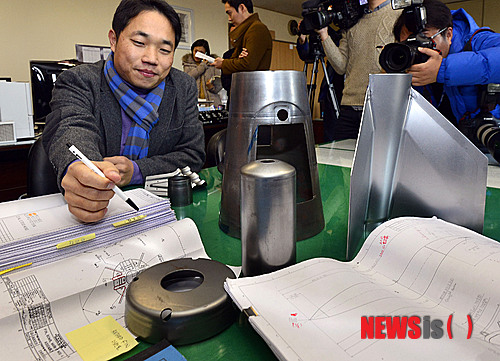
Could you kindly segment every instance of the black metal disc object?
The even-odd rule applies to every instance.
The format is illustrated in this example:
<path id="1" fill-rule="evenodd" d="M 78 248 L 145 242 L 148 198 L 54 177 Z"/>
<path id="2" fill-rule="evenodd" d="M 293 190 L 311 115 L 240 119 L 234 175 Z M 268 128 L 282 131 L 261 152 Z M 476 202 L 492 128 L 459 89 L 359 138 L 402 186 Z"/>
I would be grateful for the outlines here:
<path id="1" fill-rule="evenodd" d="M 226 278 L 235 278 L 234 273 L 225 265 L 214 260 L 185 258 L 164 262 L 153 266 L 137 275 L 128 287 L 126 295 L 125 314 L 125 321 L 128 329 L 135 335 L 150 343 L 155 343 L 165 338 L 175 345 L 182 345 L 196 342 L 209 338 L 222 331 L 234 322 L 237 313 L 230 298 L 224 290 L 223 285 Z"/>

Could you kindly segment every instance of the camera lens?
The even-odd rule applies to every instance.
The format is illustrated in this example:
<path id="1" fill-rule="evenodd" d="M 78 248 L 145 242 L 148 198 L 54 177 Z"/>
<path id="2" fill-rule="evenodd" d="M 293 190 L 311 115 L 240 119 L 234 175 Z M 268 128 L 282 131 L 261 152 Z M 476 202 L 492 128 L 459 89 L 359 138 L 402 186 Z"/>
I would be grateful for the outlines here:
<path id="1" fill-rule="evenodd" d="M 319 11 L 316 13 L 314 13 L 314 16 L 311 16 L 311 22 L 315 30 L 316 29 L 320 29 L 328 25 L 332 19 L 331 18 L 327 11 Z"/>
<path id="2" fill-rule="evenodd" d="M 497 126 L 490 123 L 486 123 L 477 128 L 477 137 L 480 142 L 485 146 L 496 161 L 500 163 L 500 128 Z"/>
<path id="3" fill-rule="evenodd" d="M 401 43 L 392 43 L 385 46 L 382 51 L 379 58 L 379 62 L 382 68 L 388 73 L 399 73 L 403 72 L 413 64 L 414 56 L 414 52 L 407 44 Z"/>

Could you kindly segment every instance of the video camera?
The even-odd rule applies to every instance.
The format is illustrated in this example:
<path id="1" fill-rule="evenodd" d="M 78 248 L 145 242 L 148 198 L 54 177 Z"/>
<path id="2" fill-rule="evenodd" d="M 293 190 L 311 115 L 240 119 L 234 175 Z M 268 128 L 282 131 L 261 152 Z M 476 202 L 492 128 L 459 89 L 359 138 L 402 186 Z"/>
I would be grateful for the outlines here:
<path id="1" fill-rule="evenodd" d="M 436 49 L 436 44 L 433 38 L 428 37 L 423 34 L 427 21 L 426 10 L 423 5 L 423 0 L 391 0 L 391 5 L 394 10 L 403 9 L 403 15 L 405 18 L 405 23 L 410 31 L 415 31 L 405 41 L 397 43 L 392 43 L 384 46 L 379 58 L 379 62 L 382 68 L 388 73 L 400 73 L 405 71 L 414 64 L 422 63 L 428 60 L 428 56 L 418 51 L 418 47 Z"/>
<path id="2" fill-rule="evenodd" d="M 458 127 L 460 131 L 480 149 L 484 152 L 488 151 L 496 161 L 500 163 L 500 128 L 496 120 L 490 113 L 500 102 L 500 84 L 489 84 L 486 86 L 482 86 L 483 89 L 480 95 L 480 112 L 473 118 L 469 118 L 465 117 L 459 121 Z"/>
<path id="3" fill-rule="evenodd" d="M 315 30 L 321 29 L 332 23 L 341 29 L 348 29 L 356 24 L 363 15 L 365 5 L 361 5 L 360 3 L 366 4 L 366 0 L 330 0 L 326 1 L 316 0 L 307 0 L 302 5 L 302 13 L 303 19 L 299 27 L 296 22 L 289 23 L 289 32 L 293 35 L 307 35 L 316 34 Z"/>

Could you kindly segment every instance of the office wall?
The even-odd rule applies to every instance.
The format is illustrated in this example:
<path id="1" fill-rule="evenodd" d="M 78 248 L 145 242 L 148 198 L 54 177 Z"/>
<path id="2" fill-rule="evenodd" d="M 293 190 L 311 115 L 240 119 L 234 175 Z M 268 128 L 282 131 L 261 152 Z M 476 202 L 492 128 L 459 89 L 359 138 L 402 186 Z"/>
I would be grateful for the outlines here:
<path id="1" fill-rule="evenodd" d="M 484 26 L 488 26 L 497 32 L 500 32 L 500 16 L 499 18 L 500 10 L 500 1 L 496 0 L 484 0 L 484 6 L 483 10 L 484 14 L 483 23 Z"/>
<path id="2" fill-rule="evenodd" d="M 0 32 L 3 36 L 2 52 L 0 50 L 0 76 L 9 76 L 15 81 L 29 81 L 29 59 L 56 60 L 75 58 L 75 44 L 108 45 L 107 34 L 111 26 L 112 16 L 120 0 L 0 0 Z M 172 0 L 167 1 L 172 5 L 193 10 L 194 32 L 194 39 L 204 38 L 209 41 L 212 52 L 220 55 L 227 50 L 227 17 L 224 11 L 224 6 L 220 0 Z M 287 22 L 294 17 L 256 8 L 263 21 L 274 31 L 278 40 L 295 41 L 287 32 Z M 174 62 L 175 67 L 182 69 L 181 57 L 190 50 L 177 49 Z"/>
<path id="3" fill-rule="evenodd" d="M 467 1 L 454 3 L 448 3 L 447 5 L 450 9 L 455 10 L 459 8 L 463 8 L 475 19 L 476 23 L 480 26 L 487 26 L 496 31 L 496 32 L 500 32 L 500 18 L 497 16 L 500 12 L 500 1 L 496 0 L 471 0 Z"/>
<path id="4" fill-rule="evenodd" d="M 55 60 L 75 58 L 75 43 L 107 45 L 107 33 L 117 1 L 105 0 L 70 1 L 60 0 L 0 0 L 0 29 L 5 42 L 0 55 L 0 76 L 10 76 L 16 81 L 29 81 L 29 59 L 48 60 Z"/>
<path id="5" fill-rule="evenodd" d="M 75 57 L 75 44 L 108 45 L 107 33 L 111 25 L 112 16 L 120 0 L 0 0 L 0 31 L 3 35 L 2 51 L 0 51 L 0 76 L 10 76 L 15 81 L 29 81 L 29 60 L 61 60 Z M 227 17 L 224 12 L 224 7 L 220 0 L 168 0 L 171 5 L 193 9 L 194 31 L 194 38 L 206 38 L 210 43 L 213 52 L 221 55 L 227 48 Z M 489 26 L 500 33 L 500 0 L 470 0 L 464 2 L 447 4 L 452 10 L 462 6 L 475 18 L 479 25 Z M 262 9 L 256 8 L 262 20 L 275 34 L 277 40 L 296 41 L 287 32 L 287 23 L 293 17 Z M 189 50 L 177 49 L 174 66 L 182 69 L 181 57 Z"/>

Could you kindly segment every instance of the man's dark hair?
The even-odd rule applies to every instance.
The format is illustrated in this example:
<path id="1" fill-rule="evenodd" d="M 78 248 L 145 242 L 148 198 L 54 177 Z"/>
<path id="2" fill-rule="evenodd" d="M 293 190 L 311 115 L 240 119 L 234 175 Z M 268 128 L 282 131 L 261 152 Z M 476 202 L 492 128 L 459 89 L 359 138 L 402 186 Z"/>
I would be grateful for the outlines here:
<path id="1" fill-rule="evenodd" d="M 426 11 L 427 22 L 426 27 L 432 27 L 438 29 L 453 27 L 453 21 L 450 9 L 445 4 L 438 0 L 423 0 L 423 6 L 425 7 Z M 405 25 L 411 33 L 416 33 L 418 29 L 413 29 L 407 26 L 409 25 L 405 18 L 404 12 L 402 13 L 396 21 L 393 28 L 393 33 L 397 41 L 401 40 L 400 39 L 400 34 L 403 26 Z M 446 32 L 444 32 L 440 35 L 446 36 Z"/>
<path id="2" fill-rule="evenodd" d="M 210 55 L 210 50 L 208 41 L 204 39 L 197 39 L 191 46 L 191 52 L 193 52 L 194 48 L 197 47 L 203 47 L 205 50 L 207 55 Z"/>
<path id="3" fill-rule="evenodd" d="M 121 33 L 128 25 L 130 21 L 144 11 L 156 11 L 165 16 L 171 24 L 175 34 L 175 43 L 174 49 L 177 48 L 182 34 L 182 30 L 179 16 L 169 4 L 162 0 L 122 0 L 116 10 L 112 22 L 112 28 L 116 34 L 117 40 Z"/>
<path id="4" fill-rule="evenodd" d="M 234 8 L 239 12 L 238 8 L 240 4 L 244 4 L 247 9 L 249 13 L 253 13 L 253 4 L 251 0 L 222 0 L 223 5 L 224 4 L 228 3 L 230 6 Z"/>

